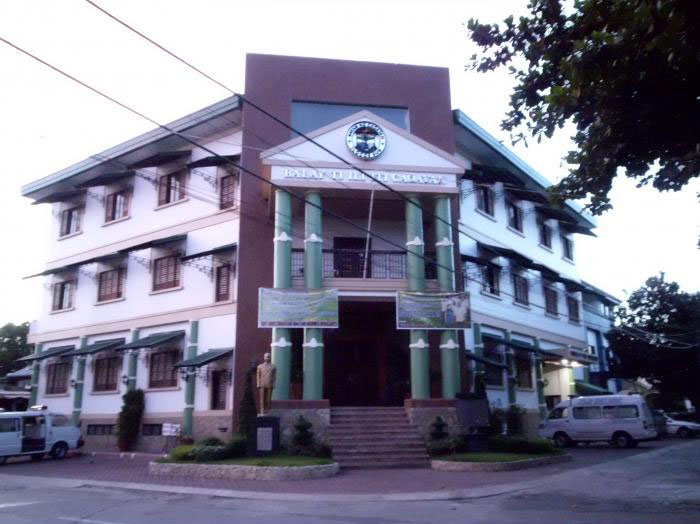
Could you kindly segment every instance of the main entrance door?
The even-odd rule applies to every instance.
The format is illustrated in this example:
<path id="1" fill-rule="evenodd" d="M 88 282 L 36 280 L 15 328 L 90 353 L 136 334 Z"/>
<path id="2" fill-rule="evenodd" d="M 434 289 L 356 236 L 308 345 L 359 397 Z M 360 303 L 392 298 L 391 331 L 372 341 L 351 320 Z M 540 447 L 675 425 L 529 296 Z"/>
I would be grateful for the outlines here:
<path id="1" fill-rule="evenodd" d="M 395 330 L 395 302 L 350 302 L 340 301 L 340 329 L 324 330 L 324 397 L 329 399 L 332 406 L 394 406 L 403 405 L 403 400 L 410 395 L 410 359 L 408 345 L 408 332 Z"/>

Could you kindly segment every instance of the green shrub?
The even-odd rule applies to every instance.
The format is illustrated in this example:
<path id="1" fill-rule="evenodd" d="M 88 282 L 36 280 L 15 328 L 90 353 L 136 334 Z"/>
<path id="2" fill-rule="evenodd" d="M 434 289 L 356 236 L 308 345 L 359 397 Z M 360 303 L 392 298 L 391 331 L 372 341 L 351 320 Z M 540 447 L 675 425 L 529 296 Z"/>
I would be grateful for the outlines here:
<path id="1" fill-rule="evenodd" d="M 192 449 L 192 458 L 197 462 L 209 462 L 222 460 L 226 459 L 227 447 L 225 446 L 194 446 Z"/>
<path id="2" fill-rule="evenodd" d="M 521 406 L 514 404 L 509 407 L 505 414 L 508 435 L 522 435 L 524 427 L 523 419 L 525 411 Z"/>
<path id="3" fill-rule="evenodd" d="M 489 408 L 489 424 L 488 435 L 500 435 L 503 430 L 503 426 L 505 419 L 505 411 L 499 408 Z"/>
<path id="4" fill-rule="evenodd" d="M 448 438 L 449 434 L 446 430 L 448 424 L 438 415 L 431 425 L 430 437 L 431 441 L 438 441 Z"/>
<path id="5" fill-rule="evenodd" d="M 451 439 L 444 439 L 439 440 L 435 439 L 431 440 L 425 445 L 430 456 L 437 456 L 451 454 L 453 450 Z"/>
<path id="6" fill-rule="evenodd" d="M 131 451 L 135 446 L 139 436 L 141 421 L 144 409 L 144 394 L 142 390 L 138 389 L 126 392 L 123 396 L 123 405 L 118 416 L 117 427 L 117 434 L 118 446 L 120 451 Z"/>
<path id="7" fill-rule="evenodd" d="M 235 435 L 225 444 L 226 452 L 226 458 L 237 458 L 245 456 L 247 453 L 247 441 L 245 437 L 241 435 Z"/>
<path id="8" fill-rule="evenodd" d="M 330 457 L 332 453 L 332 449 L 325 443 L 316 441 L 312 429 L 312 424 L 302 416 L 299 417 L 294 425 L 295 432 L 292 438 L 292 442 L 287 451 L 290 455 L 317 457 Z"/>
<path id="9" fill-rule="evenodd" d="M 506 452 L 515 453 L 538 454 L 544 454 L 553 453 L 558 450 L 551 441 L 539 438 L 531 439 L 517 436 L 513 437 L 496 436 L 489 439 L 489 450 L 493 452 Z"/>
<path id="10" fill-rule="evenodd" d="M 315 442 L 313 448 L 313 457 L 330 458 L 332 455 L 332 448 L 328 444 Z"/>
<path id="11" fill-rule="evenodd" d="M 195 443 L 198 447 L 207 446 L 224 446 L 224 442 L 220 439 L 216 437 L 207 437 Z"/>
<path id="12" fill-rule="evenodd" d="M 250 369 L 246 374 L 244 390 L 239 409 L 238 430 L 240 434 L 247 436 L 250 430 L 254 428 L 257 415 L 257 410 L 253 394 L 252 378 L 254 370 Z"/>
<path id="13" fill-rule="evenodd" d="M 194 447 L 193 445 L 180 445 L 172 450 L 169 455 L 170 460 L 177 462 L 192 460 L 193 456 L 192 452 Z"/>

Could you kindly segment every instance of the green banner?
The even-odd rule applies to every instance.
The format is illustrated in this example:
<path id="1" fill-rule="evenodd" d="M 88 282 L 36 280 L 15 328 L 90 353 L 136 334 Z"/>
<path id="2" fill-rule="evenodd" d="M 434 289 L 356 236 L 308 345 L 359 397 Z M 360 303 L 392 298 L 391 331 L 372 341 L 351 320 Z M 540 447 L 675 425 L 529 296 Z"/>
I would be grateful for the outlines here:
<path id="1" fill-rule="evenodd" d="M 397 329 L 466 329 L 470 327 L 470 305 L 468 293 L 415 293 L 398 291 L 396 301 Z"/>
<path id="2" fill-rule="evenodd" d="M 258 328 L 338 328 L 338 293 L 337 289 L 313 291 L 265 288 L 259 288 L 259 303 Z"/>

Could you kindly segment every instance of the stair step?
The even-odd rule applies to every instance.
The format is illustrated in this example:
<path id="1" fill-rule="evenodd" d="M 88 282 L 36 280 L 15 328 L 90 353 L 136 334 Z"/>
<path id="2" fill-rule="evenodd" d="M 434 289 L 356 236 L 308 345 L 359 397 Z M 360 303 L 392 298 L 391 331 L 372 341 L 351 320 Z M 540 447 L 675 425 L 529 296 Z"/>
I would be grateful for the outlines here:
<path id="1" fill-rule="evenodd" d="M 422 468 L 426 468 L 430 467 L 430 462 L 427 460 L 423 461 L 389 461 L 380 463 L 375 461 L 363 461 L 343 462 L 339 462 L 340 467 L 344 469 L 396 469 L 403 468 L 407 469 Z"/>

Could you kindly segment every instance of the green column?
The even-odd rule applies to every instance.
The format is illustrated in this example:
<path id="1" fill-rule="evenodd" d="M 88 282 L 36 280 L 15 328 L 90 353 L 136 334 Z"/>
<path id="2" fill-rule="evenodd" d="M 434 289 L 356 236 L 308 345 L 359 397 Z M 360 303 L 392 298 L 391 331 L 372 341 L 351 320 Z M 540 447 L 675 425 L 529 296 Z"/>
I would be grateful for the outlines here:
<path id="1" fill-rule="evenodd" d="M 127 391 L 132 391 L 136 389 L 137 379 L 137 368 L 139 349 L 129 349 L 127 357 L 128 361 L 127 374 Z M 131 329 L 131 343 L 136 342 L 139 338 L 140 329 Z"/>
<path id="2" fill-rule="evenodd" d="M 185 380 L 185 405 L 183 415 L 183 420 L 182 435 L 186 437 L 193 437 L 193 417 L 195 397 L 195 393 L 196 375 L 187 368 L 187 374 Z M 185 359 L 189 359 L 193 358 L 197 355 L 198 329 L 198 320 L 191 320 L 189 328 L 189 343 L 185 352 Z"/>
<path id="3" fill-rule="evenodd" d="M 540 352 L 540 339 L 536 337 L 534 340 L 534 347 L 536 351 L 535 356 L 535 368 L 538 400 L 540 416 L 543 420 L 546 417 L 547 413 L 544 389 L 544 379 L 542 358 Z"/>
<path id="4" fill-rule="evenodd" d="M 291 288 L 292 283 L 291 274 L 292 220 L 292 210 L 291 195 L 286 191 L 278 189 L 275 192 L 275 225 L 274 250 L 273 288 Z M 291 350 L 291 338 L 289 328 L 275 328 L 272 333 L 271 354 L 272 363 L 276 366 L 276 378 L 275 387 L 272 394 L 272 400 L 287 400 L 290 396 Z"/>
<path id="5" fill-rule="evenodd" d="M 507 372 L 507 386 L 508 402 L 509 406 L 516 404 L 516 365 L 512 346 L 509 344 L 511 340 L 511 333 L 507 329 L 504 334 L 504 340 L 506 343 L 506 363 L 508 367 Z"/>
<path id="6" fill-rule="evenodd" d="M 435 214 L 437 218 L 435 222 L 435 246 L 438 265 L 437 271 L 439 288 L 441 292 L 455 292 L 454 257 L 451 225 L 450 197 L 442 195 L 435 197 Z M 457 332 L 453 330 L 445 330 L 441 334 L 440 352 L 441 356 L 442 392 L 443 398 L 454 398 L 460 387 L 459 348 Z"/>
<path id="7" fill-rule="evenodd" d="M 414 292 L 425 292 L 425 270 L 423 226 L 422 210 L 419 206 L 420 200 L 418 195 L 413 194 L 407 196 L 408 200 L 405 205 L 406 241 L 407 258 L 406 263 L 408 286 L 408 290 Z M 429 358 L 429 348 L 427 330 L 410 330 L 410 352 L 411 398 L 416 399 L 430 399 Z"/>
<path id="8" fill-rule="evenodd" d="M 32 365 L 32 375 L 31 380 L 29 406 L 36 405 L 38 397 L 38 389 L 41 366 L 39 361 L 35 360 Z M 42 348 L 42 343 L 35 343 L 35 350 L 34 354 L 37 355 L 41 352 Z"/>
<path id="9" fill-rule="evenodd" d="M 321 196 L 318 191 L 309 191 L 306 195 L 307 202 L 305 206 L 305 263 L 304 268 L 305 286 L 308 290 L 322 288 L 323 282 L 322 223 Z M 304 333 L 303 356 L 303 400 L 319 400 L 323 398 L 323 330 L 315 328 L 305 328 Z"/>
<path id="10" fill-rule="evenodd" d="M 73 424 L 77 426 L 79 424 L 81 415 L 84 386 L 84 378 L 87 355 L 80 355 L 76 357 L 77 363 L 77 367 L 75 381 L 75 389 L 73 407 L 72 420 Z M 80 339 L 80 348 L 86 347 L 87 343 L 87 337 L 83 336 Z"/>

